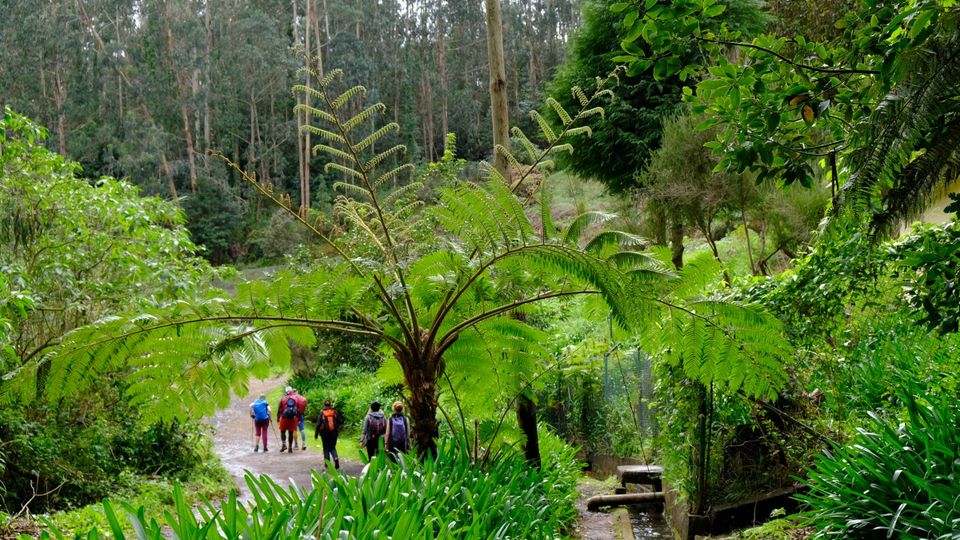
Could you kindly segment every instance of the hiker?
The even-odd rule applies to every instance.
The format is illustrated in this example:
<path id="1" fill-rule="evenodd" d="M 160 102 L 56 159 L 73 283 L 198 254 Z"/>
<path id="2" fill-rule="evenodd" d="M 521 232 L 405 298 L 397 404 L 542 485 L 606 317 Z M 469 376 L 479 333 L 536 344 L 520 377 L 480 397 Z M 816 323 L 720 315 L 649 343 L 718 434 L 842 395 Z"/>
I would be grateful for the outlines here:
<path id="1" fill-rule="evenodd" d="M 315 425 L 315 439 L 319 437 L 321 438 L 325 464 L 332 458 L 336 469 L 340 469 L 339 459 L 336 446 L 338 435 L 342 425 L 342 418 L 338 412 L 333 408 L 330 400 L 325 400 L 321 412 L 318 416 Z"/>
<path id="2" fill-rule="evenodd" d="M 280 429 L 281 448 L 280 452 L 293 451 L 294 434 L 297 429 L 300 415 L 293 392 L 292 388 L 288 386 L 285 390 L 285 394 L 281 399 L 278 409 L 277 418 L 279 423 Z"/>
<path id="3" fill-rule="evenodd" d="M 304 418 L 307 406 L 307 399 L 298 393 L 297 389 L 293 388 L 292 393 L 296 402 L 298 413 L 298 429 L 300 433 L 300 437 L 301 447 L 303 451 L 306 451 L 306 439 L 304 423 Z M 296 434 L 294 434 L 293 450 L 298 447 Z"/>
<path id="4" fill-rule="evenodd" d="M 387 426 L 386 418 L 381 410 L 380 412 L 381 404 L 375 400 L 370 406 L 370 412 L 368 412 L 363 423 L 362 432 L 360 443 L 367 448 L 368 455 L 371 460 L 375 457 L 379 449 L 381 439 L 386 432 Z"/>
<path id="5" fill-rule="evenodd" d="M 265 398 L 265 394 L 260 394 L 258 399 L 251 404 L 250 409 L 250 416 L 254 422 L 255 445 L 254 452 L 259 452 L 261 438 L 263 445 L 263 451 L 268 453 L 268 435 L 267 435 L 271 414 L 270 407 Z"/>
<path id="6" fill-rule="evenodd" d="M 385 438 L 386 449 L 393 460 L 397 453 L 406 453 L 410 450 L 409 425 L 408 419 L 403 415 L 403 402 L 397 401 L 392 405 L 393 413 L 387 423 Z"/>

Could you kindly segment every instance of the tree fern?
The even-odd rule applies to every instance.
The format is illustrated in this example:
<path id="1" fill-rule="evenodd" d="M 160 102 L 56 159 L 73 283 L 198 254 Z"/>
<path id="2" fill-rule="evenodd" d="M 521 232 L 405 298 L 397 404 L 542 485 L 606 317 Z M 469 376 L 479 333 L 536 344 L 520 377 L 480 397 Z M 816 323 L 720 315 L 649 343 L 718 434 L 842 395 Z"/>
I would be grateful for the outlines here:
<path id="1" fill-rule="evenodd" d="M 847 207 L 854 212 L 861 212 L 876 201 L 881 203 L 881 211 L 872 219 L 873 230 L 884 235 L 894 234 L 903 222 L 920 214 L 939 193 L 955 178 L 960 170 L 960 122 L 957 118 L 956 89 L 960 82 L 960 38 L 954 30 L 960 14 L 952 9 L 941 14 L 938 31 L 926 45 L 897 59 L 898 64 L 893 70 L 904 72 L 871 115 L 858 125 L 854 135 L 858 150 L 851 157 L 850 163 L 853 173 L 841 192 L 842 208 Z"/>
<path id="2" fill-rule="evenodd" d="M 568 135 L 583 132 L 576 123 L 603 110 L 591 105 L 602 90 L 591 96 L 574 89 L 582 108 L 571 113 L 552 103 L 561 125 L 554 127 L 538 114 L 534 117 L 547 145 L 543 149 L 527 146 L 529 162 L 523 165 L 504 148 L 519 173 L 510 185 L 491 167 L 485 182 L 454 182 L 440 188 L 438 202 L 424 210 L 409 196 L 418 186 L 386 187 L 411 167 L 396 160 L 405 153 L 402 144 L 374 153 L 375 143 L 397 130 L 392 124 L 374 125 L 386 108 L 364 103 L 365 89 L 359 86 L 338 90 L 343 74 L 336 69 L 322 78 L 316 88 L 295 87 L 295 91 L 308 93 L 317 107 L 298 106 L 317 121 L 310 131 L 321 138 L 312 150 L 329 155 L 328 172 L 343 173 L 334 210 L 347 225 L 347 234 L 325 233 L 316 220 L 233 163 L 226 162 L 263 195 L 286 209 L 333 251 L 340 260 L 303 273 L 281 272 L 269 283 L 248 283 L 237 288 L 236 296 L 153 306 L 138 314 L 105 320 L 67 335 L 56 352 L 44 358 L 52 398 L 83 390 L 104 370 L 128 373 L 131 400 L 142 404 L 147 417 L 189 417 L 228 400 L 231 392 L 242 392 L 250 374 L 265 374 L 268 365 L 289 363 L 289 339 L 310 345 L 312 330 L 349 332 L 377 337 L 403 376 L 419 449 L 429 451 L 438 433 L 436 412 L 445 383 L 451 393 L 489 375 L 502 381 L 498 396 L 509 399 L 536 378 L 542 336 L 520 319 L 529 307 L 545 300 L 587 295 L 604 298 L 619 326 L 647 333 L 654 322 L 662 327 L 660 350 L 675 348 L 699 360 L 688 367 L 692 376 L 749 388 L 753 393 L 768 395 L 782 382 L 771 373 L 781 352 L 778 330 L 769 319 L 752 317 L 752 307 L 726 307 L 718 301 L 689 306 L 690 290 L 707 282 L 709 270 L 693 264 L 677 277 L 635 253 L 642 242 L 632 235 L 601 230 L 595 235 L 588 226 L 610 219 L 609 214 L 586 214 L 555 236 L 546 217 L 538 232 L 524 209 L 537 201 L 542 184 L 525 185 L 532 173 L 548 165 L 551 152 L 564 151 Z M 426 228 L 442 241 L 426 252 L 415 242 L 417 229 Z M 36 364 L 5 389 L 31 389 Z M 756 383 L 740 381 L 734 369 L 760 369 Z M 619 249 L 634 253 L 607 258 Z M 539 204 L 549 204 L 549 196 L 539 195 Z"/>

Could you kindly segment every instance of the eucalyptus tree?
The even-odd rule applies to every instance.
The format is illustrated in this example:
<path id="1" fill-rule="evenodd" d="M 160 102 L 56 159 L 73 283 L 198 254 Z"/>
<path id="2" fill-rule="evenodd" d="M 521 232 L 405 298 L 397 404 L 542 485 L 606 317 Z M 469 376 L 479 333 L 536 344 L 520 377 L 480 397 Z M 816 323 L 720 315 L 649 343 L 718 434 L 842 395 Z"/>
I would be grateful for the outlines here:
<path id="1" fill-rule="evenodd" d="M 511 153 L 504 153 L 521 174 L 510 184 L 491 167 L 485 182 L 454 181 L 440 188 L 438 203 L 427 206 L 416 197 L 417 183 L 389 189 L 392 179 L 413 167 L 409 164 L 383 166 L 404 150 L 401 144 L 374 152 L 374 143 L 400 127 L 392 122 L 370 133 L 368 119 L 385 111 L 383 104 L 362 105 L 365 88 L 355 85 L 340 92 L 341 71 L 331 71 L 313 88 L 295 86 L 298 92 L 311 92 L 317 107 L 300 106 L 318 121 L 310 129 L 320 142 L 313 149 L 331 156 L 326 168 L 349 179 L 336 185 L 341 194 L 334 205 L 339 225 L 304 211 L 289 198 L 232 162 L 231 166 L 264 196 L 283 207 L 324 244 L 331 258 L 319 261 L 314 272 L 283 273 L 270 283 L 253 282 L 239 287 L 233 300 L 216 297 L 163 304 L 128 316 L 109 319 L 67 335 L 58 350 L 35 362 L 48 365 L 47 390 L 52 399 L 85 387 L 98 372 L 121 370 L 129 374 L 131 402 L 149 416 L 171 418 L 192 415 L 228 401 L 231 391 L 244 388 L 249 375 L 266 375 L 270 365 L 289 363 L 289 339 L 311 346 L 316 328 L 377 338 L 403 374 L 418 450 L 430 453 L 440 430 L 437 421 L 438 383 L 450 365 L 467 371 L 489 363 L 503 363 L 528 348 L 523 339 L 534 334 L 518 314 L 542 301 L 577 296 L 602 297 L 617 324 L 627 327 L 642 323 L 657 336 L 667 336 L 672 357 L 697 380 L 721 382 L 754 396 L 772 396 L 786 379 L 778 361 L 787 350 L 775 321 L 752 307 L 691 294 L 716 273 L 706 272 L 675 276 L 636 249 L 636 237 L 608 230 L 580 243 L 590 222 L 605 219 L 603 214 L 587 214 L 561 236 L 552 224 L 547 191 L 518 197 L 514 192 L 537 193 L 536 186 L 525 186 L 530 171 L 549 166 L 552 153 L 572 150 L 563 139 L 590 131 L 578 123 L 603 111 L 594 105 L 603 88 L 590 97 L 577 88 L 578 110 L 571 114 L 551 100 L 558 120 L 554 126 L 537 113 L 532 114 L 549 146 L 540 151 L 521 130 L 514 130 L 533 165 L 523 168 Z M 8 398 L 30 383 L 29 369 L 5 387 Z M 539 210 L 539 231 L 526 213 L 527 206 Z"/>

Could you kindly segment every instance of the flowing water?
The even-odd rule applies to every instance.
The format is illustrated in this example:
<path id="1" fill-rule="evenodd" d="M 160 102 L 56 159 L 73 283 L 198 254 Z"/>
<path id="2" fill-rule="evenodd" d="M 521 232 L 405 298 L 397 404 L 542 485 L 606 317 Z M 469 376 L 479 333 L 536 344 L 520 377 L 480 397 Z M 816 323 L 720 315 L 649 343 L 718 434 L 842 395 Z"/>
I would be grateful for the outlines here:
<path id="1" fill-rule="evenodd" d="M 663 539 L 672 539 L 673 535 L 668 526 L 662 513 L 654 512 L 639 511 L 631 513 L 631 521 L 633 526 L 633 530 L 636 540 Z"/>

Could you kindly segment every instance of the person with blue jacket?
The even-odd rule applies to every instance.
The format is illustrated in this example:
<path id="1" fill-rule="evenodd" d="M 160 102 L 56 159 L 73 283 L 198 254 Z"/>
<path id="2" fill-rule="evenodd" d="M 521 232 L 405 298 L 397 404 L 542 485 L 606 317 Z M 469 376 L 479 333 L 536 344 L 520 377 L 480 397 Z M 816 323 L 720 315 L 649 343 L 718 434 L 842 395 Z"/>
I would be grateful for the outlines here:
<path id="1" fill-rule="evenodd" d="M 264 453 L 268 451 L 268 431 L 271 415 L 270 407 L 265 398 L 265 394 L 261 394 L 258 399 L 251 404 L 250 409 L 250 415 L 254 422 L 255 445 L 254 452 L 259 452 L 260 442 L 262 440 Z"/>

